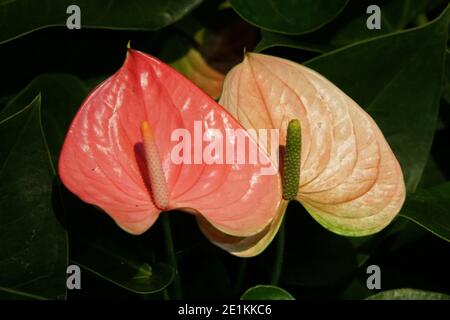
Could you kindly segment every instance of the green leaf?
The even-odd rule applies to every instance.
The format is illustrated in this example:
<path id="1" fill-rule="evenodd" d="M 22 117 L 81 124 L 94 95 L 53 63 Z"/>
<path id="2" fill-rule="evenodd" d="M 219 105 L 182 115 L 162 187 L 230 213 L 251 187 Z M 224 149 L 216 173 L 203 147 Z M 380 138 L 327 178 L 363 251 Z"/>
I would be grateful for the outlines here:
<path id="1" fill-rule="evenodd" d="M 39 295 L 31 294 L 19 290 L 15 290 L 10 288 L 0 287 L 0 299 L 3 300 L 22 300 L 20 301 L 27 300 L 48 300 L 48 298 Z"/>
<path id="2" fill-rule="evenodd" d="M 403 217 L 404 216 L 399 216 L 399 218 L 396 218 L 390 226 L 390 228 L 384 234 L 383 241 L 389 243 L 389 247 L 382 251 L 384 255 L 388 255 L 397 256 L 398 253 L 408 249 L 409 248 L 414 247 L 429 233 L 425 229 L 410 220 Z"/>
<path id="3" fill-rule="evenodd" d="M 410 193 L 415 190 L 421 178 L 429 153 L 435 130 L 443 77 L 443 68 L 450 14 L 449 6 L 436 20 L 423 26 L 410 30 L 365 41 L 325 54 L 306 63 L 306 65 L 320 72 L 338 86 L 370 113 L 380 127 L 402 166 L 407 189 Z"/>
<path id="4" fill-rule="evenodd" d="M 435 156 L 430 155 L 426 164 L 422 178 L 418 186 L 421 189 L 435 186 L 446 182 L 445 174 L 435 159 Z"/>
<path id="5" fill-rule="evenodd" d="M 446 55 L 445 73 L 444 77 L 445 77 L 443 93 L 443 97 L 449 105 L 450 103 L 450 52 L 449 48 L 447 48 Z"/>
<path id="6" fill-rule="evenodd" d="M 296 300 L 293 296 L 283 289 L 279 287 L 271 285 L 258 285 L 248 289 L 241 297 L 241 300 Z"/>
<path id="7" fill-rule="evenodd" d="M 450 182 L 434 187 L 426 189 L 420 189 L 415 193 L 408 195 L 404 205 L 400 213 L 401 216 L 413 221 L 431 232 L 447 241 L 450 241 Z"/>
<path id="8" fill-rule="evenodd" d="M 121 242 L 110 240 L 114 237 L 104 238 L 105 242 L 103 243 L 98 239 L 88 244 L 83 252 L 80 252 L 72 261 L 85 269 L 95 275 L 130 291 L 141 294 L 148 294 L 158 292 L 165 289 L 173 280 L 175 273 L 173 268 L 167 264 L 161 263 L 150 264 L 142 260 L 137 259 L 132 253 L 127 253 L 128 250 L 133 250 L 133 246 L 127 246 L 127 242 Z"/>
<path id="9" fill-rule="evenodd" d="M 105 214 L 94 207 L 82 202 L 71 194 L 67 194 L 65 198 L 67 205 L 70 209 L 68 213 L 68 222 L 71 247 L 70 258 L 72 262 L 79 265 L 94 275 L 115 285 L 135 293 L 144 294 L 155 293 L 165 289 L 174 279 L 174 269 L 167 264 L 159 262 L 155 257 L 155 243 L 161 243 L 161 238 L 151 238 L 158 229 L 158 225 L 154 226 L 150 231 L 141 236 L 130 235 L 121 229 Z"/>
<path id="10" fill-rule="evenodd" d="M 284 47 L 297 49 L 314 52 L 321 53 L 332 50 L 329 46 L 317 44 L 310 40 L 303 38 L 305 37 L 292 36 L 261 30 L 261 39 L 257 46 L 255 47 L 254 51 L 259 52 L 275 47 Z"/>
<path id="11" fill-rule="evenodd" d="M 37 94 L 41 93 L 42 107 L 42 123 L 44 132 L 48 143 L 54 166 L 57 167 L 57 160 L 68 128 L 76 112 L 87 94 L 87 89 L 83 82 L 77 77 L 67 74 L 45 74 L 37 77 L 13 99 L 9 101 L 5 108 L 0 113 L 0 119 L 10 116 L 19 110 L 21 106 L 32 100 Z"/>
<path id="12" fill-rule="evenodd" d="M 59 220 L 65 218 L 56 214 L 52 204 L 60 202 L 59 193 L 52 188 L 55 182 L 55 170 L 52 163 L 45 135 L 42 128 L 41 115 L 41 98 L 39 94 L 29 105 L 8 117 L 0 117 L 0 135 L 2 143 L 0 145 L 0 241 L 2 249 L 0 253 L 0 296 L 8 298 L 40 298 L 60 299 L 65 298 L 66 292 L 67 238 L 66 232 Z"/>
<path id="13" fill-rule="evenodd" d="M 8 102 L 12 97 L 10 96 L 3 96 L 5 97 L 0 97 L 0 113 L 1 111 L 4 107 L 5 107 Z"/>
<path id="14" fill-rule="evenodd" d="M 203 0 L 160 0 L 146 1 L 138 0 L 120 1 L 116 0 L 100 1 L 76 0 L 61 0 L 57 1 L 49 0 L 34 1 L 30 0 L 19 0 L 0 2 L 0 25 L 5 26 L 0 31 L 0 43 L 8 41 L 33 31 L 51 26 L 66 26 L 66 21 L 71 14 L 65 13 L 69 5 L 79 5 L 81 13 L 81 28 L 93 28 L 135 30 L 157 30 L 173 23 L 181 18 L 197 6 Z"/>
<path id="15" fill-rule="evenodd" d="M 24 89 L 15 97 L 9 101 L 5 107 L 0 113 L 0 120 L 12 117 L 16 114 L 21 112 L 22 106 L 28 104 L 36 95 L 40 94 L 40 119 L 42 127 L 42 133 L 45 137 L 47 152 L 51 157 L 53 169 L 57 167 L 57 160 L 64 137 L 68 127 L 75 113 L 85 96 L 87 91 L 83 83 L 77 78 L 73 76 L 64 74 L 47 74 L 36 78 Z M 67 215 L 59 200 L 53 201 L 53 213 L 61 217 Z M 53 180 L 53 198 L 60 196 L 59 184 Z M 18 295 L 10 290 L 11 298 Z M 40 297 L 31 295 L 31 299 Z M 27 297 L 23 294 L 21 298 Z"/>
<path id="16" fill-rule="evenodd" d="M 320 0 L 307 0 L 291 1 L 283 0 L 279 1 L 265 0 L 258 1 L 250 0 L 229 0 L 233 8 L 244 20 L 263 29 L 286 34 L 300 34 L 313 31 L 328 23 L 336 17 L 344 8 L 349 0 L 336 0 L 332 1 Z"/>
<path id="17" fill-rule="evenodd" d="M 379 1 L 375 2 L 370 0 L 353 1 L 339 17 L 339 18 L 325 29 L 318 32 L 322 32 L 322 37 L 326 36 L 328 43 L 337 47 L 360 41 L 367 39 L 372 38 L 402 30 L 412 23 L 419 13 L 423 13 L 430 0 L 401 0 Z M 366 12 L 367 7 L 373 4 L 377 4 L 381 10 L 381 29 L 368 29 L 366 23 L 369 16 Z"/>
<path id="18" fill-rule="evenodd" d="M 82 202 L 71 195 L 67 195 L 65 198 L 70 208 L 69 213 L 69 231 L 71 247 L 70 257 L 71 261 L 98 277 L 122 288 L 140 294 L 146 294 L 155 293 L 163 290 L 173 281 L 175 273 L 172 267 L 155 259 L 152 243 L 157 243 L 161 239 L 148 239 L 148 233 L 142 236 L 133 236 L 123 231 L 105 214 L 100 212 L 92 206 Z M 150 237 L 155 229 L 156 225 L 150 232 Z"/>
<path id="19" fill-rule="evenodd" d="M 401 289 L 396 289 L 384 291 L 373 295 L 365 299 L 368 300 L 450 300 L 450 295 L 445 294 L 441 293 L 427 291 L 415 289 L 403 288 Z"/>
<path id="20" fill-rule="evenodd" d="M 274 47 L 286 47 L 315 52 L 319 52 L 330 51 L 339 47 L 364 40 L 396 32 L 404 29 L 412 24 L 419 14 L 424 12 L 426 7 L 430 4 L 430 0 L 387 0 L 374 2 L 370 0 L 360 0 L 356 1 L 350 1 L 340 15 L 326 26 L 314 32 L 304 35 L 294 36 L 265 31 L 262 31 L 260 42 L 255 50 L 259 52 Z M 367 7 L 374 4 L 378 5 L 381 10 L 381 29 L 368 29 L 366 23 L 370 15 L 366 13 Z"/>

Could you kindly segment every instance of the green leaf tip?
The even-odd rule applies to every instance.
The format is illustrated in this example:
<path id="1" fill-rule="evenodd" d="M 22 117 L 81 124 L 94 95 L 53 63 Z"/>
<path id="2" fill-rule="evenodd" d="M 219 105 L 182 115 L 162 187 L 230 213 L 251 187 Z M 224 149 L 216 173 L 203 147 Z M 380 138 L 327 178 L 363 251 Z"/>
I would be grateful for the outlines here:
<path id="1" fill-rule="evenodd" d="M 130 39 L 127 43 L 127 49 L 130 49 L 131 47 L 131 41 Z"/>
<path id="2" fill-rule="evenodd" d="M 287 130 L 286 141 L 286 148 L 284 157 L 283 168 L 283 198 L 286 200 L 293 200 L 297 197 L 299 185 L 300 173 L 301 142 L 301 127 L 299 119 L 294 119 L 289 122 Z"/>

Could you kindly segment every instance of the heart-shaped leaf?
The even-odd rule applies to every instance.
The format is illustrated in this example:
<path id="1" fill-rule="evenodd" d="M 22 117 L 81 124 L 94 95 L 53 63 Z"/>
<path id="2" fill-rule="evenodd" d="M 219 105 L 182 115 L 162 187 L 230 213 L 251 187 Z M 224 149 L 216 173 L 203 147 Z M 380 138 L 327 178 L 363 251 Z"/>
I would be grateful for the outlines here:
<path id="1" fill-rule="evenodd" d="M 289 34 L 299 34 L 313 31 L 321 27 L 329 22 L 337 16 L 347 4 L 348 0 L 322 1 L 324 0 L 302 0 L 293 2 L 284 0 L 280 1 L 276 1 L 264 0 L 260 1 L 244 0 L 230 0 L 232 6 L 244 19 L 257 26 L 266 30 Z"/>
<path id="2" fill-rule="evenodd" d="M 105 2 L 82 0 L 67 0 L 55 1 L 49 0 L 36 2 L 31 0 L 17 0 L 13 1 L 1 1 L 0 6 L 0 25 L 9 26 L 0 30 L 0 43 L 10 40 L 38 29 L 53 26 L 66 26 L 66 21 L 74 11 L 69 10 L 70 13 L 66 13 L 69 6 L 76 5 L 80 8 L 80 14 L 81 28 L 94 28 L 136 30 L 154 30 L 162 28 L 178 20 L 202 2 L 202 0 L 189 0 L 167 1 L 162 0 L 146 1 L 132 0 L 125 2 L 112 0 Z"/>
<path id="3" fill-rule="evenodd" d="M 279 287 L 271 285 L 258 285 L 248 289 L 241 297 L 241 300 L 296 300 L 293 296 L 283 289 Z"/>
<path id="4" fill-rule="evenodd" d="M 0 135 L 2 143 L 0 145 L 0 240 L 2 247 L 0 254 L 0 291 L 8 293 L 9 297 L 40 298 L 65 299 L 66 289 L 67 241 L 67 234 L 60 221 L 64 216 L 56 216 L 54 208 L 60 201 L 58 190 L 53 188 L 55 181 L 55 172 L 46 139 L 42 128 L 41 115 L 41 97 L 37 96 L 30 104 L 21 110 L 7 117 L 0 115 Z"/>

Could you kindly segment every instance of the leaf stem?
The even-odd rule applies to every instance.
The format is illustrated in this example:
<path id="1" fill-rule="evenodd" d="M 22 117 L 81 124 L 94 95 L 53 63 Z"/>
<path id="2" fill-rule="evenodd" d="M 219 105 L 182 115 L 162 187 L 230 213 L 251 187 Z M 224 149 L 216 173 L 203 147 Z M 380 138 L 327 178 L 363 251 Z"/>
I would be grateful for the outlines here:
<path id="1" fill-rule="evenodd" d="M 270 284 L 274 285 L 278 285 L 281 275 L 283 263 L 285 243 L 285 221 L 286 217 L 285 215 L 281 224 L 277 235 L 276 244 L 275 260 Z"/>
<path id="2" fill-rule="evenodd" d="M 174 268 L 175 274 L 173 285 L 174 291 L 174 298 L 178 300 L 183 299 L 181 284 L 181 280 L 179 275 L 175 251 L 173 241 L 171 229 L 168 213 L 163 213 L 161 217 L 162 221 L 164 235 L 166 248 L 166 252 L 169 264 Z"/>

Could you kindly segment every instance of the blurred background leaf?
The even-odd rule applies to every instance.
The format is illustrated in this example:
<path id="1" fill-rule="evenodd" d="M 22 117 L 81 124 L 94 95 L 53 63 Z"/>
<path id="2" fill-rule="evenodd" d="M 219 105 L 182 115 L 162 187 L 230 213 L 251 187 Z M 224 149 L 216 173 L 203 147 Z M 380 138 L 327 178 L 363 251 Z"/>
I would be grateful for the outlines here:
<path id="1" fill-rule="evenodd" d="M 200 52 L 196 49 L 194 44 L 190 43 L 184 37 L 174 34 L 165 42 L 160 55 L 162 59 L 168 63 L 179 72 L 184 75 L 198 86 L 214 99 L 216 99 L 220 96 L 225 75 L 216 70 L 209 65 Z"/>
<path id="2" fill-rule="evenodd" d="M 164 40 L 158 53 L 161 59 L 169 64 L 196 84 L 216 100 L 220 96 L 225 75 L 232 67 L 241 61 L 244 50 L 252 50 L 256 44 L 259 30 L 244 21 L 230 8 L 224 8 L 219 1 L 210 1 L 202 5 L 191 14 L 174 24 L 171 31 Z M 240 37 L 235 37 L 238 32 Z"/>

